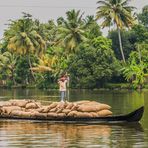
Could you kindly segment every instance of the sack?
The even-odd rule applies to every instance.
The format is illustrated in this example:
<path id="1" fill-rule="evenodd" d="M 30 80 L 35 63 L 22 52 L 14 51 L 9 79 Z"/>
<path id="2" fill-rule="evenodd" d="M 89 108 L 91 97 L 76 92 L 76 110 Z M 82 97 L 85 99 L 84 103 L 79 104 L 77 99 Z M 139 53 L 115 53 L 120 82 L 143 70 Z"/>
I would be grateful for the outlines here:
<path id="1" fill-rule="evenodd" d="M 82 104 L 84 105 L 79 105 L 77 109 L 78 111 L 87 112 L 95 112 L 105 109 L 109 109 L 112 107 L 108 106 L 110 105 L 104 104 L 99 103 L 98 105 L 94 104 L 95 105 L 85 104 L 86 105 Z"/>
<path id="2" fill-rule="evenodd" d="M 27 109 L 34 109 L 38 108 L 38 105 L 34 102 L 30 102 L 32 103 L 27 103 L 25 107 Z"/>
<path id="3" fill-rule="evenodd" d="M 102 110 L 98 112 L 97 113 L 99 117 L 104 117 L 112 115 L 112 112 L 109 110 L 105 109 L 103 110 Z"/>

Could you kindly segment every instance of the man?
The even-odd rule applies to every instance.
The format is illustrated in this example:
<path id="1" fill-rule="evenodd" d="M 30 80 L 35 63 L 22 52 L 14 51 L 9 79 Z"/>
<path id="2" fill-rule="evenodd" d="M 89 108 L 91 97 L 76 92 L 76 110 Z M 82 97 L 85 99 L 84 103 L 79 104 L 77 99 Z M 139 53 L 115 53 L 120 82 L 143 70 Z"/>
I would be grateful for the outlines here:
<path id="1" fill-rule="evenodd" d="M 61 99 L 61 102 L 64 102 L 66 98 L 66 88 L 67 78 L 64 76 L 62 76 L 59 80 L 58 82 L 59 86 L 60 95 Z"/>

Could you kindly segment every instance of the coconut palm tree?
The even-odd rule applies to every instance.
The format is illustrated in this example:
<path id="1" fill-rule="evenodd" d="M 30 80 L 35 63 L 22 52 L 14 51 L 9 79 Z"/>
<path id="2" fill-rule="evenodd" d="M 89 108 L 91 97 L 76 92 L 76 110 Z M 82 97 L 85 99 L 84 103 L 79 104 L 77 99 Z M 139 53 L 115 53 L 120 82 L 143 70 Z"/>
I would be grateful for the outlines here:
<path id="1" fill-rule="evenodd" d="M 8 42 L 7 48 L 11 51 L 13 51 L 21 55 L 23 55 L 27 56 L 30 67 L 30 68 L 32 67 L 30 59 L 30 55 L 32 54 L 36 54 L 37 56 L 41 56 L 44 52 L 45 51 L 46 43 L 43 37 L 39 34 L 37 26 L 35 25 L 36 23 L 34 22 L 29 14 L 24 13 L 24 17 L 16 21 L 11 21 L 9 25 L 9 27 L 4 33 L 5 40 Z M 33 76 L 33 72 L 31 70 L 32 74 Z"/>
<path id="2" fill-rule="evenodd" d="M 115 24 L 117 28 L 118 32 L 119 42 L 122 58 L 125 63 L 124 51 L 123 53 L 123 51 L 121 38 L 120 29 L 127 27 L 128 28 L 132 26 L 134 22 L 134 17 L 132 16 L 132 12 L 134 8 L 134 7 L 128 5 L 130 1 L 131 0 L 100 0 L 96 3 L 100 6 L 97 7 L 96 18 L 97 19 L 103 19 L 102 25 L 103 29 L 105 27 L 109 27 L 112 25 L 110 24 Z"/>
<path id="3" fill-rule="evenodd" d="M 92 15 L 87 15 L 89 16 L 86 16 L 85 20 L 84 18 L 85 23 L 86 37 L 89 39 L 95 39 L 93 38 L 97 37 L 101 35 L 100 27 L 95 19 L 96 18 Z"/>
<path id="4" fill-rule="evenodd" d="M 58 43 L 62 44 L 64 48 L 66 48 L 68 52 L 75 52 L 76 48 L 82 41 L 86 40 L 85 35 L 85 31 L 83 29 L 84 23 L 82 19 L 83 14 L 80 14 L 80 11 L 71 10 L 66 13 L 67 17 L 66 21 L 65 19 L 63 20 L 62 18 L 62 21 L 59 26 L 59 35 L 57 41 L 58 39 Z"/>
<path id="5" fill-rule="evenodd" d="M 8 31 L 7 29 L 4 34 L 5 37 L 8 41 L 8 49 L 15 51 L 20 54 L 25 54 L 23 55 L 32 54 L 36 53 L 34 54 L 40 55 L 44 52 L 45 48 L 45 42 L 43 38 L 39 33 L 37 29 L 37 27 L 32 19 L 32 18 L 24 16 L 23 18 L 16 21 L 11 21 L 11 23 L 9 25 Z"/>
<path id="6" fill-rule="evenodd" d="M 0 72 L 2 75 L 6 75 L 6 78 L 10 79 L 8 80 L 12 79 L 14 85 L 15 83 L 16 85 L 15 76 L 15 69 L 17 62 L 18 55 L 17 57 L 16 55 L 11 53 L 7 51 L 7 52 L 2 53 L 4 54 L 0 54 Z"/>

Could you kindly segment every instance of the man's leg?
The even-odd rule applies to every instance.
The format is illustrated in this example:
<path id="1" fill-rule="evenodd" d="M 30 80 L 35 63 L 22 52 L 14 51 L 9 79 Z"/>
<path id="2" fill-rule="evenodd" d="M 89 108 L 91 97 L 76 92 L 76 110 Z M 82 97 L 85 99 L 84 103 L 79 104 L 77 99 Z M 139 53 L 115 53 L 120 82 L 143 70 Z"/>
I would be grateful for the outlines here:
<path id="1" fill-rule="evenodd" d="M 64 91 L 64 101 L 68 100 L 67 99 L 67 93 L 68 92 Z"/>
<path id="2" fill-rule="evenodd" d="M 64 91 L 61 91 L 61 102 L 65 101 L 64 100 Z"/>

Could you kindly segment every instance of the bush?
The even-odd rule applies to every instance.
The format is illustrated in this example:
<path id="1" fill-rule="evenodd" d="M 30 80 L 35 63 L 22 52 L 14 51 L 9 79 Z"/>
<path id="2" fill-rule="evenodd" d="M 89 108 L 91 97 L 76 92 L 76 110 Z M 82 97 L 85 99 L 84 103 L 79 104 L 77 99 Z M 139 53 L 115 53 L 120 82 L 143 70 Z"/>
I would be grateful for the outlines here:
<path id="1" fill-rule="evenodd" d="M 106 83 L 105 86 L 105 88 L 114 89 L 129 89 L 130 88 L 130 84 L 128 83 Z"/>
<path id="2" fill-rule="evenodd" d="M 76 55 L 71 56 L 69 63 L 69 72 L 71 77 L 71 81 L 72 85 L 81 88 L 89 88 L 102 87 L 104 83 L 111 79 L 113 75 L 118 73 L 117 70 L 119 66 L 119 62 L 116 59 L 112 49 L 111 48 L 111 41 L 108 39 L 103 37 L 99 37 L 94 39 L 89 44 L 85 43 L 81 44 L 80 49 L 77 53 Z"/>

